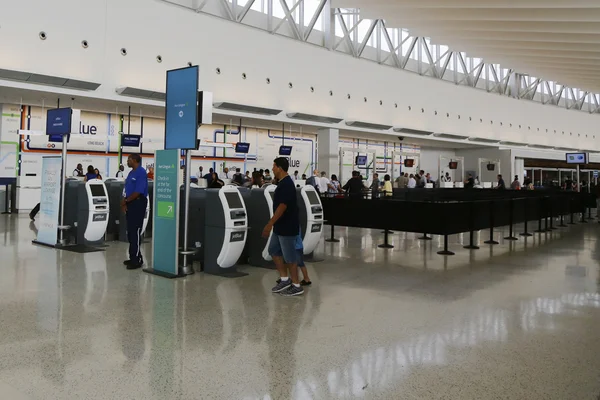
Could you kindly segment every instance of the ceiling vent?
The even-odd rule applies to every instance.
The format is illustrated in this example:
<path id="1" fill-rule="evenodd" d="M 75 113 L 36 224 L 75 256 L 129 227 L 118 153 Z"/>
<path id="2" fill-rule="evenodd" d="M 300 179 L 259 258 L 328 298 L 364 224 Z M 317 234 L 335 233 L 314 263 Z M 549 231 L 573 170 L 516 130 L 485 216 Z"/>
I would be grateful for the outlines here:
<path id="1" fill-rule="evenodd" d="M 0 69 L 0 79 L 23 82 L 34 84 L 45 85 L 78 90 L 94 91 L 101 85 L 97 83 L 77 80 L 46 75 L 28 73 L 28 72 Z"/>
<path id="2" fill-rule="evenodd" d="M 554 147 L 553 146 L 543 145 L 539 145 L 531 144 L 527 147 L 538 149 L 554 149 Z"/>
<path id="3" fill-rule="evenodd" d="M 148 90 L 130 87 L 121 87 L 116 89 L 116 93 L 124 96 L 140 98 L 153 100 L 158 101 L 166 101 L 166 94 L 163 92 L 152 91 Z"/>
<path id="4" fill-rule="evenodd" d="M 527 146 L 525 144 L 516 142 L 506 141 L 502 141 L 501 140 L 500 145 L 508 146 L 521 147 Z"/>
<path id="5" fill-rule="evenodd" d="M 433 134 L 433 132 L 429 131 L 425 131 L 412 129 L 406 128 L 399 128 L 397 127 L 392 130 L 397 133 L 401 133 L 413 135 L 422 136 L 429 136 Z"/>
<path id="6" fill-rule="evenodd" d="M 286 113 L 287 117 L 292 119 L 296 119 L 309 121 L 329 124 L 340 123 L 343 119 L 339 118 L 327 117 L 301 113 Z"/>
<path id="7" fill-rule="evenodd" d="M 388 130 L 392 128 L 392 126 L 390 125 L 384 125 L 365 122 L 357 121 L 346 121 L 346 126 L 351 126 L 357 128 L 371 129 L 378 130 Z"/>
<path id="8" fill-rule="evenodd" d="M 239 104 L 226 102 L 220 102 L 212 104 L 217 109 L 241 112 L 264 115 L 270 115 L 272 116 L 280 114 L 282 110 L 273 109 Z"/>
<path id="9" fill-rule="evenodd" d="M 457 140 L 463 140 L 468 139 L 468 136 L 454 134 L 446 133 L 434 133 L 434 136 L 438 138 L 450 139 Z"/>

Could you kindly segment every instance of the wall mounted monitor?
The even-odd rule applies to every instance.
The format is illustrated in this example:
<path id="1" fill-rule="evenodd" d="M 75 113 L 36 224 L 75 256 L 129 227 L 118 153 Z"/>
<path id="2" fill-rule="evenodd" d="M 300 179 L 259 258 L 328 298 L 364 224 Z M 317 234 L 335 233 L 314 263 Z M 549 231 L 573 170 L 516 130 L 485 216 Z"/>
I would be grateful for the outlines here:
<path id="1" fill-rule="evenodd" d="M 235 148 L 235 152 L 238 153 L 246 154 L 249 152 L 250 144 L 251 143 L 241 142 L 237 142 Z"/>
<path id="2" fill-rule="evenodd" d="M 279 149 L 279 155 L 282 156 L 291 156 L 292 150 L 292 146 L 281 145 Z"/>
<path id="3" fill-rule="evenodd" d="M 490 171 L 494 171 L 495 169 L 495 164 L 487 164 L 487 170 Z"/>
<path id="4" fill-rule="evenodd" d="M 122 146 L 134 147 L 138 147 L 140 146 L 140 142 L 141 136 L 137 135 L 123 134 L 121 138 L 122 140 L 121 142 Z"/>
<path id="5" fill-rule="evenodd" d="M 405 159 L 404 162 L 404 166 L 410 168 L 414 166 L 414 159 Z"/>
<path id="6" fill-rule="evenodd" d="M 356 157 L 356 165 L 359 166 L 363 166 L 367 165 L 367 159 L 368 157 L 363 155 L 363 156 L 360 155 Z"/>
<path id="7" fill-rule="evenodd" d="M 458 167 L 458 162 L 454 161 L 451 161 L 448 166 L 450 170 L 456 170 Z"/>
<path id="8" fill-rule="evenodd" d="M 567 164 L 586 164 L 587 162 L 587 154 L 585 153 L 567 153 L 566 156 L 566 160 Z"/>
<path id="9" fill-rule="evenodd" d="M 63 136 L 67 136 L 67 142 L 71 141 L 70 140 L 70 134 L 66 135 L 58 134 L 50 134 L 52 135 L 48 135 L 48 140 L 49 142 L 58 143 L 62 143 L 63 141 Z"/>
<path id="10" fill-rule="evenodd" d="M 51 109 L 47 111 L 46 132 L 47 135 L 63 135 L 71 133 L 72 113 L 72 108 L 59 108 L 57 109 Z"/>

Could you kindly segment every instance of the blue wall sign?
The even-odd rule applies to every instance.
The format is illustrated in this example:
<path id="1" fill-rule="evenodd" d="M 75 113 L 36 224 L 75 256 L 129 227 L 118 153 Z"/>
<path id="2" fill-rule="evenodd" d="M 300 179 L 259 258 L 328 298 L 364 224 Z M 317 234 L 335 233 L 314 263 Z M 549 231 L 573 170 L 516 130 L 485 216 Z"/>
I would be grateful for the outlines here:
<path id="1" fill-rule="evenodd" d="M 58 109 L 51 109 L 47 111 L 46 135 L 63 135 L 71 133 L 72 113 L 72 108 L 60 108 Z"/>
<path id="2" fill-rule="evenodd" d="M 122 142 L 121 143 L 122 146 L 137 147 L 139 147 L 140 143 L 140 140 L 141 136 L 137 135 L 123 134 L 121 138 Z"/>
<path id="3" fill-rule="evenodd" d="M 198 126 L 198 98 L 199 70 L 198 66 L 168 71 L 167 72 L 166 96 L 165 119 L 165 149 L 196 149 L 196 141 Z"/>
<path id="4" fill-rule="evenodd" d="M 180 158 L 178 149 L 171 150 L 156 150 L 155 155 L 154 201 L 152 209 L 153 215 L 153 234 L 152 238 L 153 264 L 153 270 L 147 271 L 169 277 L 176 277 L 178 273 L 179 239 L 179 201 L 180 193 L 178 180 L 179 176 L 179 164 Z"/>

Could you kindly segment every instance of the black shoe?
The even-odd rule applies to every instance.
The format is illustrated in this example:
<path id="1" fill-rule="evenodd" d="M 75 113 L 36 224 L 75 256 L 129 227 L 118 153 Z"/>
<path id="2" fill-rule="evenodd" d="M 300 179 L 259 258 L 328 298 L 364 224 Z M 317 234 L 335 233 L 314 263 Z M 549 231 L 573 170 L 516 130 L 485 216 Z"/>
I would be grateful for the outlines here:
<path id="1" fill-rule="evenodd" d="M 126 268 L 128 270 L 134 270 L 142 267 L 142 264 L 139 264 L 129 263 Z"/>
<path id="2" fill-rule="evenodd" d="M 125 260 L 123 263 L 123 265 L 127 266 L 131 264 L 131 260 Z"/>
<path id="3" fill-rule="evenodd" d="M 128 266 L 134 264 L 133 261 L 129 260 L 127 260 L 123 262 L 123 265 Z M 139 263 L 139 264 L 141 267 L 144 263 L 142 259 Z"/>
<path id="4" fill-rule="evenodd" d="M 304 280 L 303 279 L 300 283 L 301 286 L 309 286 L 313 283 L 310 281 L 308 281 L 308 282 Z"/>

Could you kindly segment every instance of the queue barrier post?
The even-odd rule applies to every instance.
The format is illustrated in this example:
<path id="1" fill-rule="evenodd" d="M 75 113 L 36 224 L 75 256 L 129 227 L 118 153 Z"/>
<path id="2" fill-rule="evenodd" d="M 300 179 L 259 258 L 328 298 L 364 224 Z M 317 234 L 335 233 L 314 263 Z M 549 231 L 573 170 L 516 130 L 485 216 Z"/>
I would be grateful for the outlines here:
<path id="1" fill-rule="evenodd" d="M 569 225 L 575 225 L 576 223 L 574 221 L 573 201 L 573 196 L 569 196 L 569 204 L 570 220 Z"/>
<path id="2" fill-rule="evenodd" d="M 380 248 L 382 248 L 389 249 L 394 248 L 394 246 L 389 244 L 388 238 L 389 232 L 389 231 L 387 228 L 384 232 L 384 243 L 377 246 Z"/>
<path id="3" fill-rule="evenodd" d="M 475 245 L 474 240 L 474 222 L 475 214 L 474 207 L 470 206 L 469 231 L 469 245 L 463 246 L 463 248 L 468 249 L 479 249 L 480 247 Z"/>
<path id="4" fill-rule="evenodd" d="M 494 231 L 494 226 L 495 222 L 494 213 L 494 202 L 492 199 L 490 202 L 490 236 L 489 240 L 488 240 L 483 243 L 494 245 L 499 244 L 499 242 L 494 240 L 494 235 L 493 237 Z"/>
<path id="5" fill-rule="evenodd" d="M 513 221 L 514 215 L 513 217 L 514 211 L 514 199 L 511 198 L 509 201 L 509 236 L 508 236 L 503 239 L 513 241 L 515 241 L 519 239 L 513 235 Z"/>
<path id="6" fill-rule="evenodd" d="M 327 242 L 332 243 L 339 243 L 340 241 L 340 240 L 335 238 L 334 232 L 335 226 L 332 224 L 330 225 L 331 229 L 331 233 L 330 238 L 324 240 Z"/>
<path id="7" fill-rule="evenodd" d="M 565 198 L 564 195 L 561 202 L 560 221 L 560 225 L 557 226 L 561 227 L 566 227 L 568 226 L 564 223 L 565 205 Z"/>
<path id="8" fill-rule="evenodd" d="M 549 204 L 549 211 L 550 225 L 548 229 L 550 231 L 552 231 L 557 229 L 559 228 L 554 227 L 553 223 L 554 219 L 554 206 L 553 208 L 554 201 L 552 200 L 555 200 L 551 198 Z"/>
<path id="9" fill-rule="evenodd" d="M 537 233 L 541 233 L 546 232 L 546 230 L 542 228 L 543 211 L 544 205 L 543 197 L 540 197 L 538 210 L 538 229 L 534 232 Z"/>
<path id="10" fill-rule="evenodd" d="M 529 207 L 529 198 L 527 197 L 523 200 L 525 201 L 524 212 L 524 232 L 519 235 L 525 237 L 529 237 L 533 236 L 532 234 L 528 232 L 528 219 L 529 215 L 528 211 Z"/>

